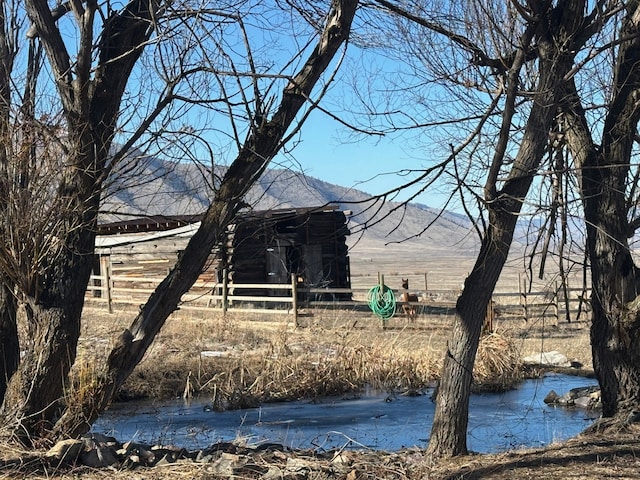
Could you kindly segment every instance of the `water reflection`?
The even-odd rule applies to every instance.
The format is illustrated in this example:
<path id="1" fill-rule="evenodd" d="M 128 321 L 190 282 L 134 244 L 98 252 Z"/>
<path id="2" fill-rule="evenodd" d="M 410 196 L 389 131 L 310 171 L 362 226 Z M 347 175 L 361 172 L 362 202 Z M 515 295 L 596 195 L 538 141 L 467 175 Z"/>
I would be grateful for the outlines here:
<path id="1" fill-rule="evenodd" d="M 280 443 L 292 448 L 311 448 L 327 450 L 346 446 L 355 448 L 362 447 L 391 451 L 413 446 L 426 447 L 435 406 L 428 395 L 417 397 L 364 394 L 357 398 L 346 399 L 340 397 L 324 398 L 319 401 L 300 401 L 265 405 L 256 409 L 222 412 L 205 411 L 206 400 L 195 401 L 188 405 L 181 401 L 159 403 L 139 402 L 115 405 L 95 423 L 93 430 L 113 435 L 122 441 L 133 440 L 144 442 L 172 444 L 191 449 L 205 448 L 213 443 L 244 437 L 253 443 L 266 442 Z M 571 437 L 587 427 L 597 414 L 578 409 L 567 409 L 544 405 L 543 399 L 551 389 L 561 394 L 572 388 L 594 385 L 594 379 L 551 374 L 542 379 L 526 381 L 516 390 L 498 394 L 473 395 L 470 404 L 468 445 L 471 450 L 482 453 L 502 451 L 523 446 L 539 446 Z"/>

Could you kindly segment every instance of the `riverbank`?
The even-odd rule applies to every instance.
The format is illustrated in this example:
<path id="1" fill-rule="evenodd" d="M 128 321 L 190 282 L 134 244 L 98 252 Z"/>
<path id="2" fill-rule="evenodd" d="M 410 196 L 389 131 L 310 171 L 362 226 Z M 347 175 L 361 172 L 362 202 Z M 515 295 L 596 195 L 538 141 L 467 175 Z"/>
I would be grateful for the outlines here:
<path id="1" fill-rule="evenodd" d="M 470 455 L 432 462 L 419 450 L 408 450 L 396 453 L 364 451 L 335 451 L 320 455 L 305 451 L 290 452 L 274 447 L 253 449 L 228 443 L 216 453 L 217 459 L 209 463 L 197 463 L 189 459 L 182 459 L 151 468 L 102 468 L 57 466 L 34 456 L 22 456 L 21 460 L 8 460 L 12 455 L 16 459 L 21 455 L 5 446 L 1 449 L 4 465 L 0 470 L 0 479 L 51 479 L 68 480 L 80 478 L 91 480 L 123 479 L 148 480 L 180 479 L 211 480 L 234 478 L 239 479 L 272 480 L 276 478 L 330 480 L 381 479 L 414 480 L 420 479 L 443 480 L 466 479 L 557 479 L 578 478 L 585 480 L 599 480 L 604 478 L 635 479 L 640 468 L 640 428 L 631 424 L 625 431 L 598 435 L 582 436 L 543 448 L 523 450 L 491 455 Z"/>
<path id="2" fill-rule="evenodd" d="M 404 391 L 426 389 L 438 380 L 453 318 L 439 315 L 421 316 L 412 323 L 402 317 L 392 318 L 384 331 L 379 320 L 366 312 L 327 309 L 303 316 L 297 329 L 292 325 L 290 315 L 229 315 L 224 317 L 218 313 L 178 312 L 170 318 L 145 357 L 126 383 L 121 393 L 121 400 L 146 398 L 165 399 L 187 396 L 207 396 L 218 409 L 251 407 L 265 402 L 296 399 L 346 393 L 368 387 L 381 390 Z M 497 320 L 496 334 L 485 338 L 480 347 L 475 373 L 477 390 L 497 390 L 509 388 L 532 370 L 524 371 L 520 362 L 523 357 L 553 350 L 563 353 L 569 360 L 582 364 L 585 372 L 592 368 L 588 324 L 583 322 L 555 325 L 532 322 L 528 324 L 514 320 L 501 322 Z M 112 338 L 126 328 L 135 312 L 123 309 L 109 315 L 100 309 L 88 308 L 85 315 L 77 365 L 77 388 L 81 388 L 109 352 Z"/>

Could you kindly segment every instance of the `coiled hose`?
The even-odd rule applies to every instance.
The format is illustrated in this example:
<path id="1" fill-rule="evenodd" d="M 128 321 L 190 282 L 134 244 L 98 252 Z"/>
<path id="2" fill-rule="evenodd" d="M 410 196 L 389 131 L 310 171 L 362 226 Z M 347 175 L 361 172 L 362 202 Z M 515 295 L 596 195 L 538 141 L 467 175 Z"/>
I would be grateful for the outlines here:
<path id="1" fill-rule="evenodd" d="M 393 317 L 396 311 L 396 301 L 394 291 L 385 285 L 382 285 L 382 292 L 380 285 L 377 285 L 370 289 L 367 295 L 367 302 L 373 313 L 383 320 Z"/>

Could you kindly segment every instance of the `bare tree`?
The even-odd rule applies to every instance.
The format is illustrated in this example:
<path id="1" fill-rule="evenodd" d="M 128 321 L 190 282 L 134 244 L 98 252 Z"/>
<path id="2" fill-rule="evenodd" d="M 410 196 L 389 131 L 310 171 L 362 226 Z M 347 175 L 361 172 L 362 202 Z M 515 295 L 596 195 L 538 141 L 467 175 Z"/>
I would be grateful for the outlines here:
<path id="1" fill-rule="evenodd" d="M 27 33 L 34 55 L 26 63 L 24 96 L 13 91 L 2 98 L 11 100 L 2 114 L 9 115 L 2 128 L 14 150 L 6 153 L 1 180 L 11 207 L 2 211 L 0 262 L 3 309 L 2 326 L 12 340 L 4 343 L 9 352 L 3 365 L 7 382 L 1 410 L 5 424 L 26 444 L 39 438 L 83 434 L 142 357 L 162 325 L 200 273 L 212 249 L 244 203 L 243 196 L 306 117 L 302 107 L 318 103 L 312 91 L 347 39 L 358 1 L 335 0 L 328 9 L 315 9 L 313 17 L 322 27 L 314 44 L 295 48 L 292 61 L 273 74 L 253 57 L 244 21 L 253 12 L 277 6 L 243 1 L 214 10 L 186 3 L 131 1 L 114 11 L 109 4 L 66 2 L 51 10 L 45 1 L 26 0 L 25 6 L 31 25 Z M 230 128 L 220 130 L 235 144 L 239 153 L 215 188 L 213 198 L 200 227 L 175 266 L 125 332 L 83 398 L 64 398 L 63 392 L 76 355 L 84 297 L 90 274 L 101 194 L 109 175 L 132 159 L 128 152 L 141 145 L 164 147 L 172 139 L 198 136 L 194 129 L 174 127 L 194 104 L 232 119 Z M 5 36 L 3 48 L 16 50 L 14 39 L 23 31 L 6 14 L 14 10 L 3 0 Z M 30 345 L 23 345 L 26 355 L 17 363 L 15 310 L 22 311 Z M 231 35 L 245 47 L 246 56 L 238 56 L 236 48 L 224 49 Z M 78 49 L 71 53 L 64 37 L 73 31 Z M 17 76 L 6 64 L 2 86 Z M 20 108 L 13 107 L 13 98 L 20 98 Z M 205 136 L 199 136 L 201 145 L 209 145 Z M 39 84 L 50 77 L 55 84 Z M 282 82 L 281 95 L 273 90 Z M 147 75 L 156 71 L 155 82 Z M 36 55 L 41 44 L 44 56 Z M 131 90 L 139 96 L 126 95 Z"/>
<path id="2" fill-rule="evenodd" d="M 486 219 L 477 226 L 482 242 L 479 254 L 457 303 L 452 337 L 447 350 L 436 400 L 437 404 L 428 451 L 433 457 L 465 454 L 469 398 L 473 379 L 472 372 L 487 305 L 509 253 L 520 216 L 526 212 L 525 203 L 532 185 L 544 181 L 540 168 L 557 148 L 558 109 L 565 96 L 564 90 L 577 64 L 578 53 L 601 28 L 609 15 L 599 3 L 589 12 L 587 2 L 576 0 L 520 3 L 516 2 L 446 2 L 426 5 L 420 2 L 405 4 L 378 0 L 377 5 L 400 18 L 396 30 L 405 33 L 404 46 L 423 68 L 423 75 L 418 68 L 412 70 L 424 86 L 431 84 L 446 92 L 455 113 L 467 110 L 457 118 L 432 103 L 436 118 L 421 120 L 416 113 L 406 121 L 406 128 L 442 128 L 457 123 L 463 133 L 455 145 L 451 136 L 449 151 L 441 160 L 417 173 L 411 184 L 422 182 L 431 185 L 448 175 L 454 183 L 453 190 L 470 214 L 477 208 L 486 213 Z M 484 175 L 484 185 L 480 187 L 480 177 Z M 466 202 L 473 199 L 475 206 Z"/>
<path id="3" fill-rule="evenodd" d="M 603 90 L 594 94 L 574 76 L 567 84 L 560 115 L 562 130 L 570 153 L 581 170 L 581 186 L 587 235 L 587 250 L 591 268 L 592 290 L 592 312 L 591 340 L 594 366 L 601 388 L 604 420 L 597 427 L 625 424 L 629 416 L 640 404 L 640 362 L 638 346 L 640 275 L 632 254 L 632 240 L 640 224 L 637 216 L 638 194 L 637 129 L 640 116 L 636 100 L 640 90 L 640 38 L 637 33 L 640 26 L 640 7 L 635 3 L 610 5 L 611 25 L 602 39 L 602 46 L 585 59 L 585 63 L 592 62 L 604 51 L 613 50 L 606 63 L 609 82 Z M 597 116 L 587 111 L 595 98 L 599 102 Z M 593 135 L 600 130 L 600 141 L 596 144 Z"/>
<path id="4" fill-rule="evenodd" d="M 5 8 L 3 3 L 2 18 L 3 20 L 0 25 L 0 198 L 8 199 L 9 185 L 9 164 L 8 159 L 10 152 L 7 141 L 1 141 L 8 138 L 10 127 L 11 85 L 11 73 L 17 51 L 18 39 L 16 33 L 6 28 L 17 21 L 14 8 Z M 17 331 L 16 311 L 17 303 L 13 293 L 13 285 L 10 278 L 0 269 L 0 399 L 4 396 L 7 382 L 17 368 L 19 356 L 19 345 Z M 7 204 L 3 202 L 0 206 L 0 216 L 7 208 Z"/>
<path id="5" fill-rule="evenodd" d="M 484 317 L 484 312 L 508 255 L 519 213 L 543 158 L 556 111 L 564 78 L 572 67 L 578 39 L 576 35 L 582 25 L 584 1 L 568 1 L 556 6 L 531 4 L 525 18 L 528 22 L 520 41 L 521 48 L 515 51 L 505 77 L 506 99 L 500 139 L 487 177 L 484 200 L 489 214 L 489 222 L 486 234 L 483 238 L 481 250 L 471 273 L 465 282 L 464 290 L 457 302 L 453 338 L 446 355 L 438 394 L 429 452 L 436 456 L 466 453 L 466 435 L 468 403 L 474 362 Z M 535 44 L 538 82 L 531 96 L 533 101 L 521 141 L 507 177 L 498 188 L 498 172 L 504 167 L 509 132 L 512 127 L 512 114 L 519 91 L 519 76 Z"/>

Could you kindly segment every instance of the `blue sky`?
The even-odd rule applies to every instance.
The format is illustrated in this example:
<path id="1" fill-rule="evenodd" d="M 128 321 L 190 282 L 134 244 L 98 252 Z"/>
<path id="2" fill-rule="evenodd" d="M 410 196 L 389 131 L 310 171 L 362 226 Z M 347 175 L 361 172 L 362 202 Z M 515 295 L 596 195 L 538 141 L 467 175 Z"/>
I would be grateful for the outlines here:
<path id="1" fill-rule="evenodd" d="M 344 141 L 349 133 L 343 125 L 321 113 L 316 111 L 309 118 L 302 128 L 299 141 L 292 153 L 304 173 L 310 176 L 345 187 L 351 187 L 373 194 L 379 194 L 401 185 L 407 178 L 395 173 L 403 169 L 418 169 L 429 163 L 433 163 L 433 159 L 421 158 L 424 154 L 406 138 L 399 138 L 374 136 L 361 138 L 357 141 Z M 440 207 L 446 199 L 444 195 L 432 188 L 414 200 L 434 208 Z M 281 154 L 274 159 L 272 166 L 292 167 L 290 162 Z M 401 193 L 396 200 L 404 200 L 410 193 Z"/>
<path id="2" fill-rule="evenodd" d="M 429 143 L 419 145 L 425 140 L 417 133 L 395 138 L 375 136 L 368 137 L 360 136 L 358 141 L 345 141 L 353 134 L 345 126 L 316 109 L 302 127 L 293 155 L 302 170 L 309 175 L 331 183 L 347 187 L 353 187 L 371 194 L 378 194 L 396 187 L 408 179 L 393 173 L 405 169 L 418 169 L 442 159 L 427 151 L 432 148 Z M 356 89 L 374 103 L 379 100 L 383 106 L 398 110 L 412 108 L 407 104 L 399 105 L 393 101 L 387 106 L 385 97 L 393 87 L 385 80 L 400 81 L 403 67 L 399 62 L 389 60 L 382 51 L 373 47 L 363 48 L 350 44 L 347 51 L 347 58 L 326 98 L 321 104 L 331 111 L 342 110 L 338 115 L 355 115 L 354 111 L 367 109 L 352 98 Z M 248 21 L 248 29 L 255 54 L 268 66 L 271 54 L 276 59 L 274 72 L 300 49 L 300 42 L 306 39 L 301 31 L 295 31 L 299 37 L 296 42 L 286 36 L 291 33 L 287 28 L 270 31 L 259 20 L 255 27 Z M 196 113 L 195 117 L 179 118 L 176 122 L 193 123 L 196 128 L 214 126 L 213 135 L 223 131 L 222 140 L 211 138 L 212 145 L 224 144 L 225 128 L 212 117 Z M 72 53 L 78 41 L 72 17 L 68 16 L 60 20 L 62 32 Z M 435 208 L 441 207 L 446 197 L 433 188 L 415 200 Z M 238 57 L 234 58 L 242 69 L 243 53 L 240 41 L 229 34 L 228 40 L 234 47 L 238 47 Z M 297 168 L 281 153 L 272 163 L 272 167 L 283 166 Z M 138 111 L 144 115 L 149 107 L 143 103 L 141 105 L 133 104 L 131 114 L 134 119 Z M 402 193 L 395 199 L 402 200 L 408 197 L 410 193 Z M 224 157 L 223 164 L 233 160 L 232 154 Z M 330 76 L 330 68 L 323 80 Z M 355 78 L 354 74 L 366 76 Z M 132 85 L 139 80 L 133 78 Z M 233 27 L 229 26 L 228 30 L 233 32 Z M 206 150 L 201 158 L 206 158 Z"/>

